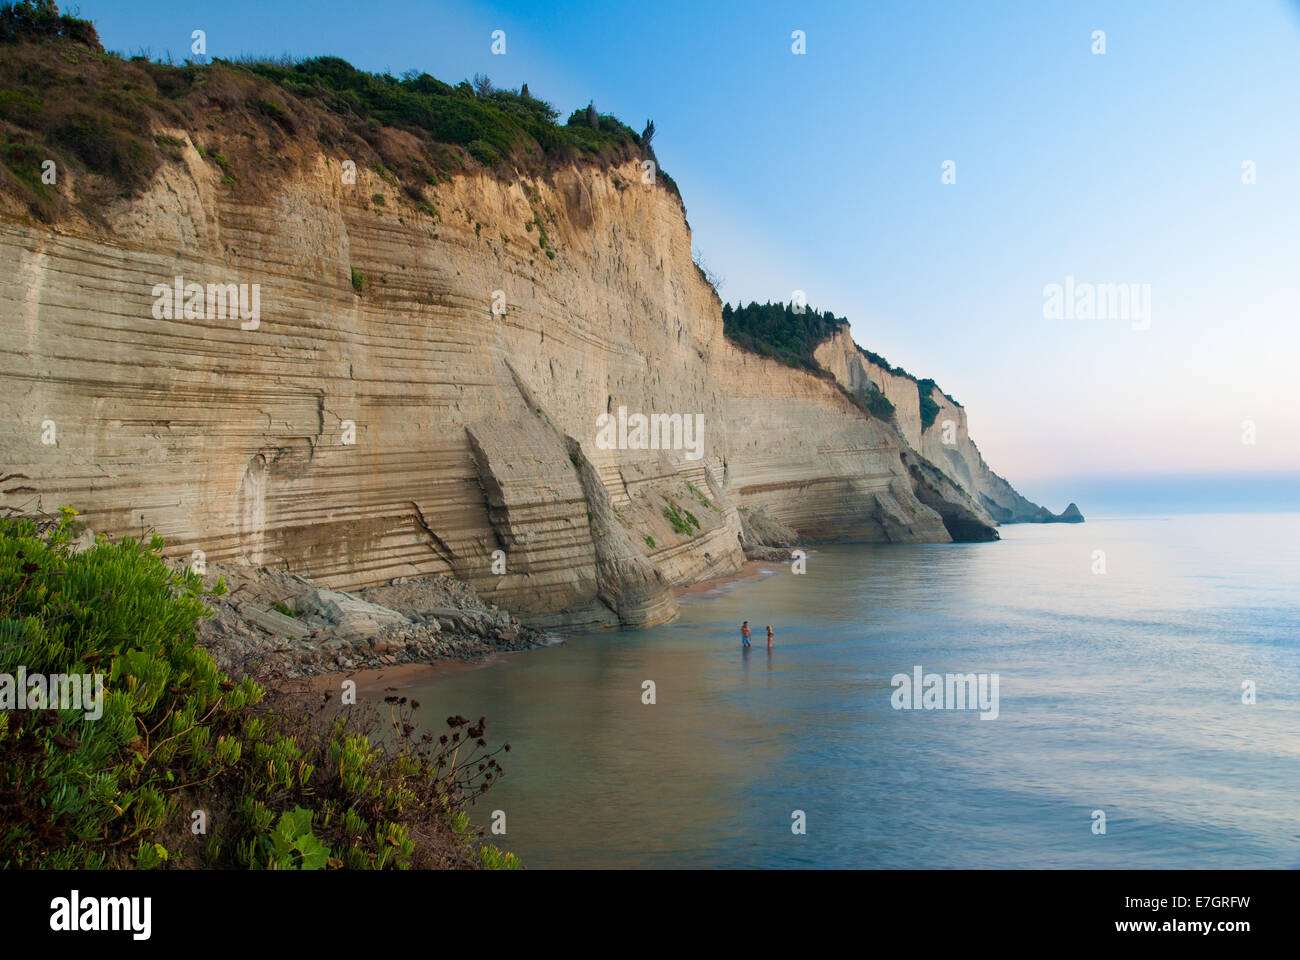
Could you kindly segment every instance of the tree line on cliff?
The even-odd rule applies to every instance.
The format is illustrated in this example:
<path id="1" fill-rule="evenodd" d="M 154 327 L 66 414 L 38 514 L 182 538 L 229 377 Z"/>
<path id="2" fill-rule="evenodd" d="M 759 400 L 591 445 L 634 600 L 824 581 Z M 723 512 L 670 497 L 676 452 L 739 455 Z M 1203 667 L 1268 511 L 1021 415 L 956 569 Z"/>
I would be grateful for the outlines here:
<path id="1" fill-rule="evenodd" d="M 821 311 L 793 303 L 763 303 L 751 302 L 747 305 L 738 302 L 735 307 L 724 303 L 722 313 L 725 336 L 744 349 L 772 358 L 792 368 L 805 370 L 819 377 L 834 378 L 815 358 L 815 351 L 818 346 L 837 332 L 848 327 L 848 321 L 837 317 L 830 311 Z M 846 393 L 855 404 L 882 420 L 891 420 L 895 412 L 893 404 L 873 385 L 857 394 Z"/>

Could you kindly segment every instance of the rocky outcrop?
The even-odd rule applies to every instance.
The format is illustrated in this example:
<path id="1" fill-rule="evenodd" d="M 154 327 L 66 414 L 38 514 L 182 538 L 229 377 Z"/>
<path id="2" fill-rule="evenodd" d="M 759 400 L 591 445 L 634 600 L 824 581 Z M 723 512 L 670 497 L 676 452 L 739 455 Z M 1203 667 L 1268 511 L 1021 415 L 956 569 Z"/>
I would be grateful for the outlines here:
<path id="1" fill-rule="evenodd" d="M 250 675 L 271 684 L 338 671 L 447 660 L 475 661 L 495 653 L 551 644 L 551 637 L 495 606 L 481 601 L 471 586 L 443 576 L 400 580 L 356 594 L 325 589 L 305 578 L 282 571 L 236 565 L 208 564 L 203 577 L 209 590 L 221 579 L 230 591 L 204 600 L 213 613 L 196 621 L 196 638 L 212 655 L 220 670 L 236 677 Z"/>
<path id="2" fill-rule="evenodd" d="M 376 634 L 385 627 L 408 621 L 401 614 L 383 606 L 340 592 L 323 589 L 316 589 L 298 598 L 294 605 L 299 613 L 304 615 L 309 623 L 331 626 L 339 637 L 349 640 Z"/>
<path id="3" fill-rule="evenodd" d="M 798 532 L 770 516 L 766 511 L 760 508 L 741 508 L 739 512 L 741 523 L 742 543 L 747 549 L 752 546 L 789 547 L 798 543 L 799 537 Z"/>
<path id="4" fill-rule="evenodd" d="M 676 600 L 664 575 L 634 543 L 624 527 L 595 468 L 582 451 L 581 443 L 570 437 L 568 443 L 571 458 L 588 495 L 598 574 L 598 598 L 626 625 L 647 626 L 671 620 L 678 612 Z"/>
<path id="5" fill-rule="evenodd" d="M 511 397 L 506 390 L 507 418 L 472 421 L 465 428 L 493 539 L 485 545 L 481 562 L 497 577 L 493 596 L 515 609 L 534 614 L 576 610 L 589 606 L 598 583 L 588 497 L 571 461 L 562 437 L 519 390 Z M 502 378 L 507 386 L 513 379 Z"/>
<path id="6" fill-rule="evenodd" d="M 913 487 L 919 499 L 938 513 L 952 538 L 957 541 L 978 542 L 999 539 L 997 532 L 987 521 L 987 515 L 970 497 L 967 493 L 935 466 L 909 449 L 902 452 L 900 457 L 913 479 Z"/>
<path id="7" fill-rule="evenodd" d="M 1085 518 L 1075 503 L 1071 502 L 1061 514 L 1053 514 L 1045 508 L 1039 507 L 1040 512 L 1034 522 L 1051 523 L 1083 523 Z"/>
<path id="8" fill-rule="evenodd" d="M 691 260 L 691 236 L 676 195 L 641 182 L 639 166 L 563 168 L 531 182 L 470 173 L 425 189 L 422 207 L 378 174 L 358 169 L 356 184 L 340 183 L 337 160 L 304 145 L 272 182 L 228 182 L 187 143 L 144 195 L 103 210 L 104 226 L 71 220 L 51 228 L 8 213 L 0 222 L 0 414 L 0 464 L 28 475 L 46 505 L 70 504 L 112 537 L 154 528 L 176 557 L 288 569 L 336 591 L 408 577 L 453 576 L 526 615 L 653 624 L 674 615 L 670 588 L 734 571 L 743 560 L 740 509 L 757 510 L 809 540 L 928 541 L 987 538 L 1003 498 L 986 478 L 950 476 L 965 494 L 902 457 L 910 447 L 941 466 L 906 401 L 906 384 L 845 362 L 841 382 L 874 375 L 899 409 L 898 427 L 863 413 L 832 380 L 741 350 L 723 336 L 718 297 Z M 699 419 L 696 436 L 667 431 L 656 445 L 604 444 L 597 418 L 620 411 Z M 208 286 L 260 291 L 257 318 L 208 309 Z M 203 284 L 193 309 L 160 310 L 158 290 L 172 288 Z"/>

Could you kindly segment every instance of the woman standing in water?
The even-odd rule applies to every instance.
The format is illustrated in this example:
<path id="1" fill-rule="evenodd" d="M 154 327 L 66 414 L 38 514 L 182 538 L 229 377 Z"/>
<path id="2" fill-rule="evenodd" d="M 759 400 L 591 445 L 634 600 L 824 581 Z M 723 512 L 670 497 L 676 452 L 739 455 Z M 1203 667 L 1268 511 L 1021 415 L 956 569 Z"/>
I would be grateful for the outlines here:
<path id="1" fill-rule="evenodd" d="M 772 648 L 773 636 L 774 636 L 772 628 L 770 624 L 766 626 L 767 634 L 767 647 L 769 650 Z"/>

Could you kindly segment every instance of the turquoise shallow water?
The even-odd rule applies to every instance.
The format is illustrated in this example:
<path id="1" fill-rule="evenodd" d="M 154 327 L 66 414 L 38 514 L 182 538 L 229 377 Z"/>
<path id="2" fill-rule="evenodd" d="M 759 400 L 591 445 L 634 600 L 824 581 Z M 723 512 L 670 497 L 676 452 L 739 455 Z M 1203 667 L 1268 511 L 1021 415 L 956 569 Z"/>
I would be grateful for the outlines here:
<path id="1" fill-rule="evenodd" d="M 498 808 L 506 813 L 507 834 L 497 841 L 535 867 L 1300 867 L 1300 515 L 1234 515 L 1088 521 L 1084 525 L 1011 526 L 992 544 L 846 546 L 815 549 L 802 576 L 770 563 L 763 577 L 685 599 L 678 622 L 649 630 L 572 633 L 565 646 L 522 653 L 402 691 L 421 700 L 423 717 L 488 715 L 490 739 L 511 741 L 504 778 L 474 811 L 480 825 Z M 892 709 L 890 677 L 919 665 L 926 671 L 999 674 L 999 717 L 983 721 L 977 711 Z M 757 646 L 741 651 L 738 625 L 748 618 Z M 795 809 L 806 813 L 807 835 L 790 831 Z M 656 682 L 657 704 L 642 704 L 644 680 Z M 1093 834 L 1093 810 L 1105 811 L 1106 834 Z M 1240 702 L 1246 680 L 1256 683 L 1257 703 Z M 770 656 L 761 637 L 769 622 L 777 634 Z M 1096 550 L 1105 551 L 1106 574 L 1093 574 Z"/>

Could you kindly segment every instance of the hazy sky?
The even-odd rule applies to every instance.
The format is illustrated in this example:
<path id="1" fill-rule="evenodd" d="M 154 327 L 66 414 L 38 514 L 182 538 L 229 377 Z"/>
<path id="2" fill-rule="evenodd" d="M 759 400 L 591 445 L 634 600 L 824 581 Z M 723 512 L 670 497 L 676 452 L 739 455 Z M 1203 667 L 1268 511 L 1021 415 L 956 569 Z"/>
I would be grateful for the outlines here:
<path id="1" fill-rule="evenodd" d="M 481 71 L 506 88 L 524 83 L 565 114 L 590 100 L 637 128 L 654 118 L 658 158 L 681 186 L 696 242 L 729 300 L 785 300 L 801 289 L 813 305 L 850 318 L 856 340 L 919 376 L 930 376 L 968 408 L 973 436 L 994 469 L 1053 504 L 1072 478 L 1170 473 L 1244 475 L 1300 471 L 1300 405 L 1297 401 L 1300 196 L 1300 14 L 1284 0 L 1205 2 L 792 3 L 570 2 L 189 3 L 172 0 L 83 0 L 81 14 L 96 21 L 107 48 L 188 56 L 191 30 L 206 29 L 209 53 L 335 54 L 370 70 L 423 70 L 452 83 Z M 1044 317 L 1044 286 L 1077 282 L 1150 285 L 1150 319 Z M 507 54 L 491 54 L 491 32 L 506 30 Z M 795 29 L 806 34 L 806 54 L 791 53 Z M 1254 421 L 1256 444 L 1241 442 L 1246 420 Z M 955 163 L 955 183 L 942 183 L 944 161 Z M 1105 31 L 1105 54 L 1093 53 L 1096 30 Z M 1257 182 L 1242 183 L 1248 160 Z"/>

